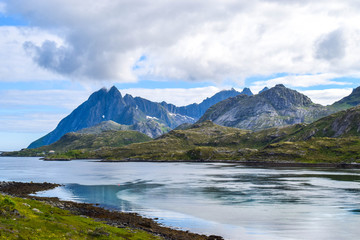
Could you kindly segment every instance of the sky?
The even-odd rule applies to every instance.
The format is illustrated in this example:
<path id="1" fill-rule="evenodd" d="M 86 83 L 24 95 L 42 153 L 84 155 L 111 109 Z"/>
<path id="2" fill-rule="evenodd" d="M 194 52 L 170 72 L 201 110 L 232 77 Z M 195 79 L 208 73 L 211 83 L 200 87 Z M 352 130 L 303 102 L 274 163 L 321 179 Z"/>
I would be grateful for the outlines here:
<path id="1" fill-rule="evenodd" d="M 0 150 L 14 150 L 26 147 L 33 141 L 54 129 L 59 121 L 85 100 L 93 92 L 103 87 L 116 86 L 123 95 L 127 93 L 156 101 L 165 101 L 179 106 L 199 102 L 221 90 L 233 88 L 239 90 L 248 87 L 255 93 L 266 86 L 271 87 L 280 83 L 307 95 L 315 102 L 325 105 L 330 104 L 350 94 L 352 89 L 360 85 L 360 1 L 354 0 L 205 0 L 104 0 L 100 1 L 78 0 L 0 0 Z"/>

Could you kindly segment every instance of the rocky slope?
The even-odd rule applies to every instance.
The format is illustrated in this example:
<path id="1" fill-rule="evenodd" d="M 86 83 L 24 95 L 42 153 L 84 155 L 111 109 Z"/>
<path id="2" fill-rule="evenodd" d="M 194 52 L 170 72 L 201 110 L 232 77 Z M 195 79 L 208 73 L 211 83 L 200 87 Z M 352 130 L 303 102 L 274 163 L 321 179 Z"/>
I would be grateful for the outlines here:
<path id="1" fill-rule="evenodd" d="M 259 130 L 274 127 L 289 125 L 299 123 L 309 123 L 322 117 L 328 115 L 333 112 L 326 107 L 313 103 L 308 97 L 293 90 L 287 88 L 283 85 L 277 85 L 270 89 L 253 96 L 240 95 L 220 102 L 210 107 L 199 121 L 200 122 L 210 120 L 217 124 L 230 127 L 234 127 L 244 129 Z"/>

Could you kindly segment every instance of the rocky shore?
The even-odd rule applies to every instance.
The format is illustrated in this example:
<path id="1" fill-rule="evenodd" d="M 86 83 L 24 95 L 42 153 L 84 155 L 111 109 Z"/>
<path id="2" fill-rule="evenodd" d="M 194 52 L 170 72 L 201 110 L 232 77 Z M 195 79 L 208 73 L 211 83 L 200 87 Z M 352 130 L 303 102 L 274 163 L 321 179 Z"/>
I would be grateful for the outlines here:
<path id="1" fill-rule="evenodd" d="M 197 234 L 186 231 L 177 230 L 162 226 L 152 219 L 141 217 L 140 215 L 133 213 L 126 213 L 108 210 L 91 204 L 79 203 L 68 201 L 62 201 L 57 198 L 51 198 L 31 196 L 29 195 L 37 192 L 52 189 L 61 185 L 58 184 L 46 183 L 39 183 L 5 182 L 0 182 L 0 193 L 2 193 L 17 197 L 25 198 L 29 198 L 47 203 L 53 206 L 63 209 L 68 210 L 73 214 L 91 218 L 105 222 L 109 225 L 119 228 L 123 228 L 128 227 L 136 229 L 140 229 L 145 231 L 162 237 L 168 240 L 223 240 L 222 237 L 213 235 L 209 236 Z"/>

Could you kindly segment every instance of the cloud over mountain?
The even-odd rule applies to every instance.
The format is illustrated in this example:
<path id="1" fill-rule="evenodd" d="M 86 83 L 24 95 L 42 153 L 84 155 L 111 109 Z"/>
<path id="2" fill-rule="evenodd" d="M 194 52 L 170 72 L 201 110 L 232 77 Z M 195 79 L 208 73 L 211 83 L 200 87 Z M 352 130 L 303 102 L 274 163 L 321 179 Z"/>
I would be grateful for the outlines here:
<path id="1" fill-rule="evenodd" d="M 192 81 L 210 80 L 216 82 L 229 80 L 241 83 L 248 77 L 256 75 L 268 75 L 284 72 L 299 75 L 325 73 L 323 74 L 358 75 L 360 47 L 357 40 L 360 36 L 358 21 L 359 4 L 352 0 L 338 1 L 334 0 L 326 1 L 284 1 L 256 0 L 252 1 L 238 0 L 186 0 L 176 1 L 156 0 L 152 1 L 138 0 L 106 0 L 94 2 L 83 0 L 26 0 L 12 0 L 6 2 L 6 12 L 13 14 L 19 14 L 27 20 L 30 27 L 35 27 L 57 36 L 61 41 L 44 38 L 41 43 L 30 40 L 24 41 L 22 45 L 31 58 L 41 67 L 62 75 L 76 79 L 110 80 L 120 82 L 135 82 L 139 77 L 150 79 L 180 79 Z M 341 64 L 334 65 L 334 59 L 341 59 Z M 296 79 L 300 85 L 302 79 Z"/>
<path id="2" fill-rule="evenodd" d="M 316 58 L 327 60 L 336 60 L 334 59 L 340 60 L 344 57 L 345 53 L 346 42 L 344 41 L 343 32 L 341 29 L 339 29 L 325 35 L 321 37 L 316 45 Z"/>

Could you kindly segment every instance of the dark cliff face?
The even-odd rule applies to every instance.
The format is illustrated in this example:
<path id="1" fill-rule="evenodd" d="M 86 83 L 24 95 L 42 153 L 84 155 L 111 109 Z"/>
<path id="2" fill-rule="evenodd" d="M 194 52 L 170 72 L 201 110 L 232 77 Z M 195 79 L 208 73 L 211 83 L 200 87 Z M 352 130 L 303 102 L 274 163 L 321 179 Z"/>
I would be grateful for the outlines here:
<path id="1" fill-rule="evenodd" d="M 210 120 L 220 125 L 245 129 L 258 130 L 274 127 L 306 122 L 311 122 L 321 117 L 328 115 L 329 113 L 327 108 L 313 103 L 308 97 L 293 90 L 287 88 L 283 85 L 277 85 L 275 87 L 253 96 L 240 95 L 223 101 L 216 104 L 210 108 L 199 121 L 200 122 Z"/>

